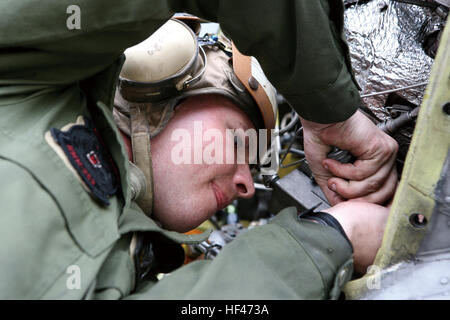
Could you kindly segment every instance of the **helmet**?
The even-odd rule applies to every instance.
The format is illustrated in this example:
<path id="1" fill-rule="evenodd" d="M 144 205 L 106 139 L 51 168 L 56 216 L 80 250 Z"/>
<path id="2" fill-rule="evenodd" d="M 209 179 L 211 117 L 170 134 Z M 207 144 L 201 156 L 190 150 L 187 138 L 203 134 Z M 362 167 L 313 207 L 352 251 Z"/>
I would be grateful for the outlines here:
<path id="1" fill-rule="evenodd" d="M 199 39 L 192 29 L 178 18 L 174 18 L 168 21 L 147 39 L 125 51 L 126 60 L 119 77 L 118 88 L 116 92 L 114 113 L 118 124 L 122 131 L 130 136 L 129 112 L 131 104 L 147 104 L 148 118 L 152 137 L 157 135 L 164 127 L 174 108 L 183 99 L 190 96 L 205 94 L 217 94 L 222 95 L 230 99 L 249 116 L 257 129 L 274 129 L 277 110 L 276 91 L 265 76 L 258 62 L 254 57 L 244 56 L 238 50 L 230 41 L 223 36 L 209 35 Z M 190 23 L 201 20 L 195 17 L 189 16 L 182 21 L 189 19 Z"/>
<path id="2" fill-rule="evenodd" d="M 134 164 L 141 169 L 147 181 L 151 183 L 151 173 L 150 140 L 163 130 L 177 105 L 187 97 L 205 94 L 215 94 L 224 96 L 229 99 L 244 112 L 258 129 L 274 129 L 277 107 L 276 91 L 265 76 L 256 58 L 243 55 L 239 52 L 232 42 L 222 35 L 208 35 L 199 38 L 194 30 L 199 30 L 201 19 L 191 16 L 184 16 L 169 20 L 147 39 L 124 52 L 126 59 L 120 74 L 115 97 L 114 118 L 119 128 L 131 138 Z M 146 213 L 151 210 L 151 200 L 141 200 L 136 200 Z M 142 195 L 150 192 L 143 190 Z"/>

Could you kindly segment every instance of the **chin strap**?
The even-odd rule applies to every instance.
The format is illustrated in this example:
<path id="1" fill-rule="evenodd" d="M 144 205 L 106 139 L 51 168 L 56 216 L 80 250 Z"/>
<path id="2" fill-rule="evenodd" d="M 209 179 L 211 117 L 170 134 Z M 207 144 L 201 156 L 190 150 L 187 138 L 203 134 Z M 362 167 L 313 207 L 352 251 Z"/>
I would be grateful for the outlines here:
<path id="1" fill-rule="evenodd" d="M 150 144 L 150 130 L 146 115 L 146 109 L 148 108 L 148 104 L 142 104 L 134 103 L 130 105 L 131 140 L 134 164 L 138 168 L 132 168 L 131 170 L 134 182 L 139 183 L 139 186 L 134 186 L 134 192 L 135 200 L 147 216 L 151 216 L 153 209 L 153 179 L 152 164 Z M 142 175 L 145 179 L 144 183 L 142 183 Z"/>

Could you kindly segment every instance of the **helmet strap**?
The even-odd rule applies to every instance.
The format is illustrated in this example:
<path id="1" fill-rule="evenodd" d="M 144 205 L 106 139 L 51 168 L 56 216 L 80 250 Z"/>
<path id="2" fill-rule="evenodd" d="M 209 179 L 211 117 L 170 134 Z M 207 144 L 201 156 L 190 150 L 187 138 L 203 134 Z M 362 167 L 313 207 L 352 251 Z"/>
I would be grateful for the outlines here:
<path id="1" fill-rule="evenodd" d="M 137 197 L 136 201 L 146 215 L 150 216 L 153 210 L 153 174 L 150 143 L 150 129 L 146 115 L 146 108 L 148 108 L 148 104 L 130 104 L 130 111 L 131 133 L 131 140 L 133 156 L 133 160 L 135 164 L 142 172 L 145 178 L 146 184 L 146 192 L 140 193 Z"/>

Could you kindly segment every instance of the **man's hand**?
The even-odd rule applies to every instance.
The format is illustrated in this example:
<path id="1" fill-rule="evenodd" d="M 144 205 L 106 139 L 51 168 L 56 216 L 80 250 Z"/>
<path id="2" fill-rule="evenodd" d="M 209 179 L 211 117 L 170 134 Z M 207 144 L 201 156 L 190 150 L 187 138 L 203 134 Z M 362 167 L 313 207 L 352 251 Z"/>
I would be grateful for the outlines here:
<path id="1" fill-rule="evenodd" d="M 395 191 L 397 183 L 397 174 L 395 166 L 395 162 L 398 146 L 395 140 L 381 130 L 358 110 L 353 116 L 343 122 L 331 124 L 319 124 L 301 118 L 304 134 L 304 146 L 307 160 L 316 180 L 330 203 L 334 205 L 347 199 L 359 200 L 382 204 L 391 198 Z M 333 145 L 343 150 L 348 150 L 357 160 L 353 163 L 343 164 L 335 160 L 327 159 L 327 155 L 331 150 Z"/>
<path id="2" fill-rule="evenodd" d="M 368 267 L 372 264 L 381 245 L 387 220 L 389 213 L 389 209 L 382 206 L 365 202 L 347 201 L 330 208 L 322 210 L 332 215 L 338 220 L 354 248 L 354 270 L 360 274 L 365 274 Z"/>

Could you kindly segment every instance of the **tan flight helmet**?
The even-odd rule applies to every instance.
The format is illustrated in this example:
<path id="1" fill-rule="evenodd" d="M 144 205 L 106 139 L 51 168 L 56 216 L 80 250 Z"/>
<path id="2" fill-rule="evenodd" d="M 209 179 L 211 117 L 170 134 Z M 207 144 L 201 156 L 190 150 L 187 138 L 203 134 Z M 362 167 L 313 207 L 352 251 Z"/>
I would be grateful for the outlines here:
<path id="1" fill-rule="evenodd" d="M 126 60 L 121 71 L 115 96 L 114 117 L 119 129 L 131 138 L 134 165 L 130 165 L 132 173 L 136 171 L 140 174 L 131 174 L 132 195 L 147 215 L 151 215 L 153 190 L 150 145 L 150 139 L 156 136 L 165 127 L 177 105 L 184 99 L 190 96 L 206 94 L 217 94 L 227 97 L 247 115 L 257 129 L 274 129 L 277 112 L 276 91 L 265 76 L 256 58 L 242 55 L 225 36 L 209 35 L 199 38 L 197 34 L 201 20 L 192 16 L 182 16 L 168 21 L 147 39 L 125 51 Z M 138 177 L 146 177 L 144 181 Z M 133 183 L 136 179 L 141 181 Z M 141 186 L 133 188 L 133 185 Z"/>

